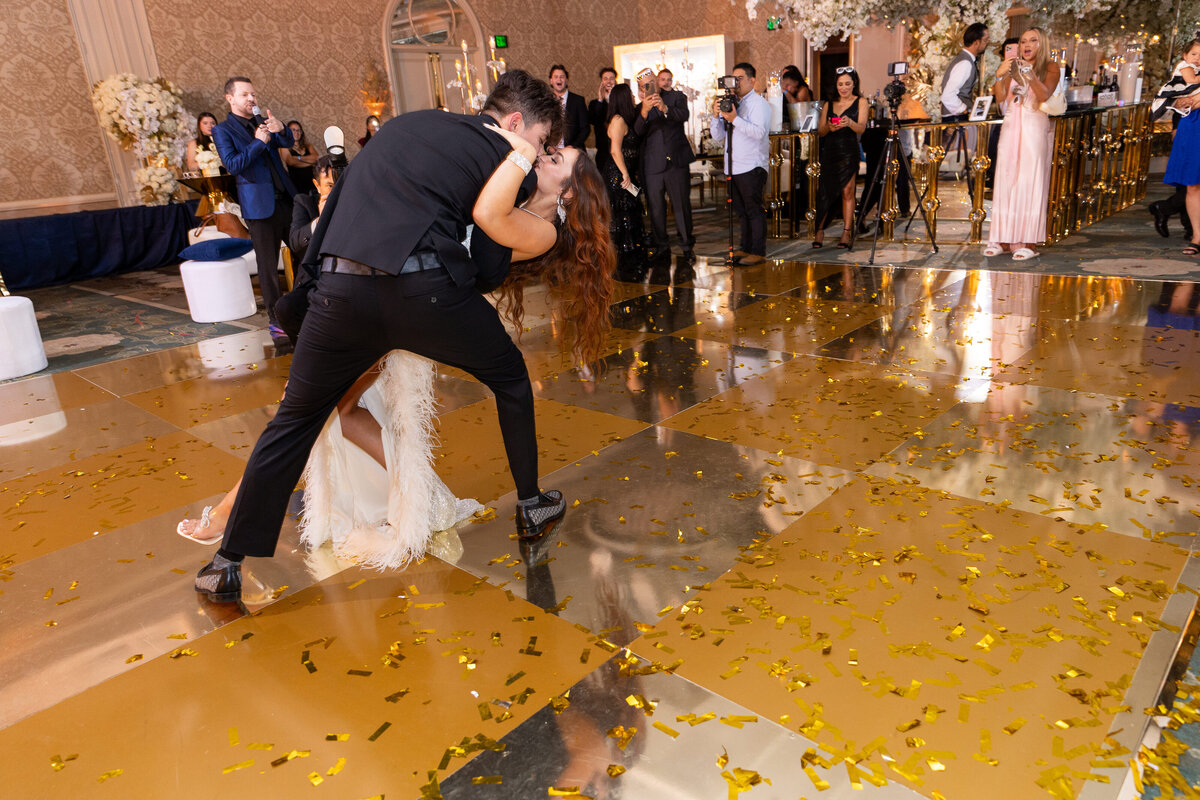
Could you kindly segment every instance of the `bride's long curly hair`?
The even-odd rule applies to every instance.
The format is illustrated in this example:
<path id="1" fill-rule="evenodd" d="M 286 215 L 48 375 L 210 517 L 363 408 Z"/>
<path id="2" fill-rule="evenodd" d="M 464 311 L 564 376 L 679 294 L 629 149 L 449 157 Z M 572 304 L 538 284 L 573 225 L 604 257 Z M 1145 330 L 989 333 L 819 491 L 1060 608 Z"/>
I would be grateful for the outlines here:
<path id="1" fill-rule="evenodd" d="M 605 184 L 596 164 L 581 150 L 570 175 L 563 186 L 565 219 L 556 225 L 558 234 L 555 246 L 538 258 L 513 264 L 507 278 L 498 290 L 498 308 L 520 330 L 524 309 L 523 293 L 526 286 L 545 280 L 557 314 L 565 326 L 570 349 L 584 367 L 600 359 L 611 327 L 609 308 L 614 290 L 616 258 L 609 231 L 610 207 Z"/>

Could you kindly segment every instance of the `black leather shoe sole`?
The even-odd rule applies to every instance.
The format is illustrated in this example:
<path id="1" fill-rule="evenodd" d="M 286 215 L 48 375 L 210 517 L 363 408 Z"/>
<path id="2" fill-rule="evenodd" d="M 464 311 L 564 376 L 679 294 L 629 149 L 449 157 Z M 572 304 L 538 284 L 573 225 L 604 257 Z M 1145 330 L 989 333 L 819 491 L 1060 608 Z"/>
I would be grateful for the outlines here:
<path id="1" fill-rule="evenodd" d="M 1150 204 L 1149 209 L 1154 218 L 1154 226 L 1157 233 L 1164 238 L 1169 238 L 1168 218 L 1156 204 Z"/>

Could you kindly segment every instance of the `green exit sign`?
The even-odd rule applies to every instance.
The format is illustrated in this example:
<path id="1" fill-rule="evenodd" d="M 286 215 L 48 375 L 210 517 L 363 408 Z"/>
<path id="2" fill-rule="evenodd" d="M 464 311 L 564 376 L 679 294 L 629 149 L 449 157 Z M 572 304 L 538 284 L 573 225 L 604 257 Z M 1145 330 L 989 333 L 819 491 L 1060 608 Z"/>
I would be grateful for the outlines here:
<path id="1" fill-rule="evenodd" d="M 767 17 L 767 30 L 772 31 L 781 29 L 783 21 L 781 17 Z"/>
<path id="2" fill-rule="evenodd" d="M 495 48 L 500 49 L 507 48 L 508 44 L 507 35 L 496 35 L 494 38 L 494 44 Z"/>

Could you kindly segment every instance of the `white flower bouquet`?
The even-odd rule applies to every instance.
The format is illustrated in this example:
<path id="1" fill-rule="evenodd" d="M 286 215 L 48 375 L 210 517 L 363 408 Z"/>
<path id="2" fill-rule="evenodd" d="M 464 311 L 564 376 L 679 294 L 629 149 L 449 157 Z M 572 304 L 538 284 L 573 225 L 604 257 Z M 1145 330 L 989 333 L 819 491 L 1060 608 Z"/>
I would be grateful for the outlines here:
<path id="1" fill-rule="evenodd" d="M 222 164 L 221 160 L 216 150 L 215 144 L 210 144 L 205 147 L 198 147 L 195 155 L 196 161 L 203 175 L 210 176 L 219 175 Z"/>
<path id="2" fill-rule="evenodd" d="M 194 136 L 195 118 L 183 107 L 181 91 L 165 77 L 147 81 L 128 73 L 121 73 L 102 80 L 93 87 L 92 98 L 102 129 L 124 149 L 133 151 L 147 166 L 135 173 L 150 180 L 152 175 L 155 182 L 147 183 L 139 179 L 142 197 L 160 198 L 165 184 L 160 183 L 158 169 L 170 172 L 167 168 L 181 165 L 187 142 Z M 171 190 L 167 196 L 174 192 L 174 178 L 170 175 Z"/>
<path id="3" fill-rule="evenodd" d="M 139 169 L 134 173 L 135 181 L 140 185 L 140 198 L 145 205 L 166 205 L 175 193 L 178 187 L 173 169 L 161 166 L 147 166 Z"/>

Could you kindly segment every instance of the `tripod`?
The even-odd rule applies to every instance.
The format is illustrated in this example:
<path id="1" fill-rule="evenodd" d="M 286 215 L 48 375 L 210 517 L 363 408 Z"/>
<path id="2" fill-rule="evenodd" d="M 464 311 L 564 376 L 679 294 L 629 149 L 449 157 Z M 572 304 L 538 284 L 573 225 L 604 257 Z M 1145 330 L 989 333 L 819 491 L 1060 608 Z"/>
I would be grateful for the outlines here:
<path id="1" fill-rule="evenodd" d="M 917 191 L 909 158 L 899 146 L 899 127 L 896 115 L 899 98 L 895 104 L 889 104 L 888 132 L 881 157 L 875 168 L 874 174 L 864 190 L 864 198 L 873 190 L 879 192 L 879 200 L 875 213 L 875 226 L 869 264 L 873 265 L 881 227 L 881 220 L 884 206 L 891 201 L 884 193 L 886 170 L 893 158 L 903 163 L 905 177 L 909 184 L 916 206 L 907 217 L 909 228 L 915 216 L 916 210 L 920 210 L 934 253 L 938 252 L 938 247 L 931 229 L 924 203 L 925 193 Z M 857 237 L 857 232 L 866 217 L 866 204 L 864 203 L 856 216 L 849 250 L 852 250 Z"/>
<path id="2" fill-rule="evenodd" d="M 725 266 L 736 266 L 736 259 L 734 253 L 734 218 L 732 192 L 733 188 L 732 180 L 733 156 L 733 124 L 727 120 L 723 120 L 725 135 L 725 151 L 724 162 L 727 214 L 728 212 L 728 249 L 725 261 Z"/>

